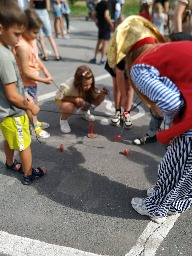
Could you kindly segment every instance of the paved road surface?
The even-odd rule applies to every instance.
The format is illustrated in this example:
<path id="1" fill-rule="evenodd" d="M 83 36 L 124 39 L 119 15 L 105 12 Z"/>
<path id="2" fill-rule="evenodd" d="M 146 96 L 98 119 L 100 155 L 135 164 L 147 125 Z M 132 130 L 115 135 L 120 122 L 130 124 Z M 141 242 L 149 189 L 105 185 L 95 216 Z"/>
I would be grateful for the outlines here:
<path id="1" fill-rule="evenodd" d="M 71 134 L 65 135 L 60 132 L 59 125 L 59 113 L 54 101 L 54 96 L 56 88 L 54 84 L 50 86 L 39 84 L 39 103 L 41 107 L 39 119 L 49 122 L 51 137 L 40 143 L 34 138 L 31 146 L 33 153 L 33 166 L 46 165 L 49 171 L 46 176 L 36 181 L 30 186 L 23 186 L 20 181 L 22 177 L 18 174 L 6 171 L 3 164 L 5 161 L 2 136 L 0 136 L 0 176 L 1 180 L 0 187 L 0 255 L 23 256 L 27 255 L 38 256 L 95 256 L 101 255 L 128 256 L 144 255 L 173 256 L 181 255 L 192 256 L 191 235 L 191 211 L 168 218 L 167 222 L 160 226 L 150 221 L 147 217 L 138 215 L 132 208 L 130 202 L 133 196 L 146 196 L 146 189 L 152 186 L 156 180 L 157 166 L 165 150 L 163 146 L 157 143 L 140 147 L 135 146 L 131 143 L 134 138 L 142 135 L 146 132 L 150 118 L 149 111 L 140 105 L 132 112 L 134 128 L 128 131 L 123 130 L 120 142 L 114 142 L 114 138 L 121 132 L 121 128 L 109 126 L 110 116 L 114 111 L 112 101 L 108 98 L 95 111 L 96 120 L 94 126 L 94 131 L 98 134 L 97 138 L 92 140 L 87 137 L 88 123 L 79 116 L 73 115 L 69 120 L 72 130 Z M 77 19 L 71 19 L 71 40 L 56 39 L 59 49 L 64 59 L 61 63 L 51 60 L 45 64 L 52 74 L 56 85 L 73 76 L 76 69 L 79 65 L 88 64 L 92 69 L 95 75 L 98 87 L 108 86 L 112 96 L 112 86 L 111 79 L 102 66 L 87 63 L 93 56 L 97 35 L 97 30 L 92 21 L 87 22 L 82 18 Z M 62 153 L 57 150 L 61 143 L 64 144 L 65 149 Z M 127 157 L 122 154 L 126 147 L 130 151 Z M 134 103 L 135 105 L 139 102 L 137 98 Z"/>

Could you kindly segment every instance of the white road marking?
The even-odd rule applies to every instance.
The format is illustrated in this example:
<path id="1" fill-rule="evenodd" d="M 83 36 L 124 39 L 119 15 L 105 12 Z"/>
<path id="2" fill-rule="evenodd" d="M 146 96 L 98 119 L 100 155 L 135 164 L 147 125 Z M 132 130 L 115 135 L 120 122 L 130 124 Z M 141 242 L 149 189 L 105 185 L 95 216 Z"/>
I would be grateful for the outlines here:
<path id="1" fill-rule="evenodd" d="M 125 256 L 154 256 L 158 248 L 169 232 L 180 215 L 181 214 L 177 214 L 175 215 L 169 216 L 166 221 L 163 224 L 159 225 L 151 221 L 147 226 L 139 238 L 136 244 Z"/>
<path id="2" fill-rule="evenodd" d="M 37 240 L 29 239 L 31 238 L 21 237 L 16 235 L 12 235 L 4 231 L 0 231 L 0 253 L 6 254 L 13 256 L 27 256 L 25 255 L 32 256 L 53 256 L 51 255 L 60 256 L 106 256 L 108 255 L 93 254 L 95 253 L 81 251 L 73 248 L 51 244 Z M 125 256 L 154 256 L 158 248 L 169 232 L 180 215 L 181 214 L 177 214 L 172 216 L 169 216 L 166 222 L 160 225 L 154 223 L 154 222 L 150 221 L 146 228 L 141 235 L 138 240 L 136 244 Z"/>
<path id="3" fill-rule="evenodd" d="M 0 253 L 3 253 L 7 255 L 16 256 L 47 256 L 54 256 L 52 255 L 59 256 L 108 256 L 106 255 L 100 255 L 75 249 L 68 247 L 51 244 L 37 240 L 35 240 L 28 238 L 21 237 L 16 235 L 12 235 L 6 232 L 0 231 Z"/>

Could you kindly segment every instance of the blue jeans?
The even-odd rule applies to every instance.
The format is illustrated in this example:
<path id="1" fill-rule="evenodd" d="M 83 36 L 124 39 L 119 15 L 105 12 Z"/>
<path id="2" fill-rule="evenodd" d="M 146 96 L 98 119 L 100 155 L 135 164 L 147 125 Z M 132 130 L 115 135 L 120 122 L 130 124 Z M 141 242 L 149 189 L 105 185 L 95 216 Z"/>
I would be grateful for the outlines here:
<path id="1" fill-rule="evenodd" d="M 149 125 L 149 131 L 148 129 L 147 134 L 151 137 L 155 136 L 159 130 L 163 121 L 163 118 L 157 115 L 158 114 L 153 114 L 152 116 L 151 114 L 151 119 Z"/>

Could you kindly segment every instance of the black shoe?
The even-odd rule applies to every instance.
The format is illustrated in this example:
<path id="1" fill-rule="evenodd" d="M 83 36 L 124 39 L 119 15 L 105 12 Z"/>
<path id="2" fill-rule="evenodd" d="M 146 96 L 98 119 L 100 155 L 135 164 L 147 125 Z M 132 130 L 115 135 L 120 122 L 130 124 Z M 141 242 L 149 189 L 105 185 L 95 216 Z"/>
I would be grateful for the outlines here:
<path id="1" fill-rule="evenodd" d="M 134 139 L 133 144 L 138 145 L 144 145 L 144 144 L 157 142 L 156 134 L 155 136 L 151 137 L 147 134 L 145 135 L 141 138 Z"/>

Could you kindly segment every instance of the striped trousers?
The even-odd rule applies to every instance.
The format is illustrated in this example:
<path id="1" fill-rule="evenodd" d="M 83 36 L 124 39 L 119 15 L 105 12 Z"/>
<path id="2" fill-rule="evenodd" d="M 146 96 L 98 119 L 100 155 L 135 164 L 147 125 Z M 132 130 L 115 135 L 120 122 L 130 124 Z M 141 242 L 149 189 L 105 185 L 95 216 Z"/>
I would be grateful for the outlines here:
<path id="1" fill-rule="evenodd" d="M 185 211 L 192 206 L 192 137 L 180 136 L 175 138 L 174 138 L 170 145 L 169 145 L 165 154 L 161 162 L 158 167 L 158 176 L 156 185 L 154 187 L 154 192 L 152 196 L 145 198 L 146 207 L 150 215 L 156 217 L 163 217 L 167 215 L 168 211 L 177 211 L 180 213 Z"/>

